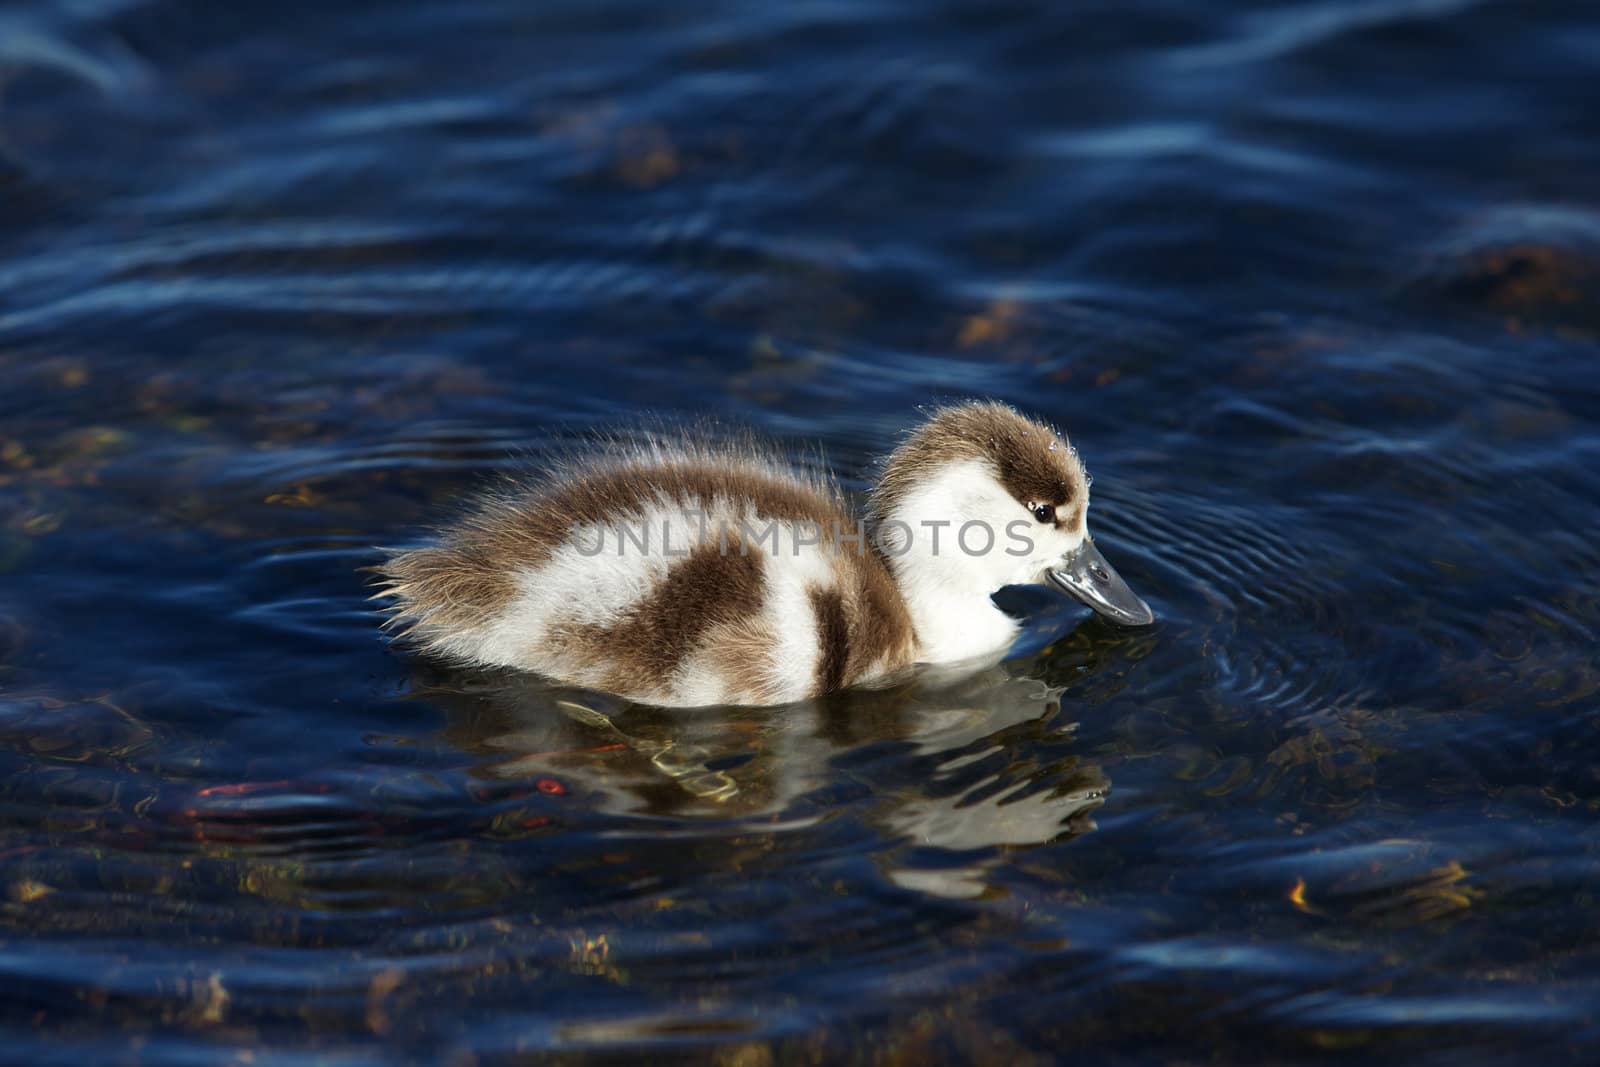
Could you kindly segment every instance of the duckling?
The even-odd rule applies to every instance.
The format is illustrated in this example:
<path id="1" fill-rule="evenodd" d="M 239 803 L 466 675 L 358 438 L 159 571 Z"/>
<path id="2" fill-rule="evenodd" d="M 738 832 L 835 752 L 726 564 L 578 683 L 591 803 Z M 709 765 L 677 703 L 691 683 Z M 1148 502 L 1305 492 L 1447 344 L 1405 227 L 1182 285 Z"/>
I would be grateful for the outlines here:
<path id="1" fill-rule="evenodd" d="M 377 568 L 393 624 L 426 652 L 458 664 L 526 669 L 557 681 L 662 706 L 786 704 L 848 687 L 889 684 L 917 664 L 953 665 L 1003 655 L 1020 628 L 990 597 L 1002 586 L 1046 582 L 1119 624 L 1146 625 L 1155 617 L 1102 556 L 1086 530 L 1090 482 L 1076 450 L 1059 433 L 1001 403 L 970 401 L 933 409 L 883 462 L 864 517 L 854 514 L 835 480 L 794 469 L 769 450 L 658 437 L 564 461 L 529 482 L 488 496 L 427 547 L 394 552 Z"/>

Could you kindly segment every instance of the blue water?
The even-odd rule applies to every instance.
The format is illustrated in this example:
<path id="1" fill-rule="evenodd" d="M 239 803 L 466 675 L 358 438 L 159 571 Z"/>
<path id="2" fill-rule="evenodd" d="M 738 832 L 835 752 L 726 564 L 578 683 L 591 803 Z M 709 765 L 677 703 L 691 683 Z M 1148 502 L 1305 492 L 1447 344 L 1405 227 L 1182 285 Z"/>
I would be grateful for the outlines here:
<path id="1" fill-rule="evenodd" d="M 1600 663 L 1600 107 L 1600 14 L 1590 5 L 1429 0 L 1284 4 L 843 2 L 766 4 L 59 2 L 0 6 L 0 1059 L 21 1063 L 551 1063 L 679 1059 L 749 1067 L 794 1063 L 1572 1063 L 1600 1060 Z M 825 456 L 851 485 L 925 403 L 966 394 L 1002 398 L 1061 425 L 1093 470 L 1098 541 L 1162 621 L 1121 631 L 1040 590 L 1010 598 L 1033 621 L 1015 659 L 952 690 L 853 695 L 780 711 L 662 712 L 516 677 L 450 672 L 389 645 L 365 596 L 375 545 L 417 543 L 464 492 L 591 429 L 661 416 L 727 419 Z"/>

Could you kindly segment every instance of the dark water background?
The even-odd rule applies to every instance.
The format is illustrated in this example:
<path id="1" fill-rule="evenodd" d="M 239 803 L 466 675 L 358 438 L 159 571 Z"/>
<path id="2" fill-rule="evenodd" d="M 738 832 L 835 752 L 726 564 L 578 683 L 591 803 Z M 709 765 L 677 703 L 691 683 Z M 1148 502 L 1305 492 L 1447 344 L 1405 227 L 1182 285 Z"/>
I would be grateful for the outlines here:
<path id="1" fill-rule="evenodd" d="M 750 1067 L 788 1063 L 1594 1062 L 1599 1059 L 1600 577 L 1600 12 L 1593 5 L 1448 1 L 1289 3 L 292 3 L 65 0 L 0 5 L 0 1056 L 27 1063 L 569 1062 L 647 1053 Z M 930 399 L 996 396 L 1061 423 L 1090 462 L 1100 543 L 1163 620 L 1150 631 L 1116 630 L 1043 593 L 1019 657 L 951 691 L 903 690 L 776 712 L 661 713 L 519 679 L 442 673 L 385 645 L 358 572 L 378 544 L 410 541 L 509 456 L 653 412 L 738 418 L 797 446 L 817 440 L 852 479 Z"/>

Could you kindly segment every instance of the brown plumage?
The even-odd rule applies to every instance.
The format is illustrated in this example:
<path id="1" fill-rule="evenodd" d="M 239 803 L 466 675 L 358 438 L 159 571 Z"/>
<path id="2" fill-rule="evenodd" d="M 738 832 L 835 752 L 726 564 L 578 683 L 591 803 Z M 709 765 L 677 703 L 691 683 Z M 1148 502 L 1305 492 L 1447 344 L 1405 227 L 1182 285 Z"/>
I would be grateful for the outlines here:
<path id="1" fill-rule="evenodd" d="M 937 469 L 961 458 L 989 462 L 999 482 L 1018 502 L 1050 504 L 1057 510 L 1056 523 L 1066 530 L 1081 525 L 1088 495 L 1088 479 L 1076 452 L 1054 429 L 1019 415 L 1014 409 L 996 402 L 968 402 L 932 409 L 884 463 L 872 495 L 872 511 L 879 517 L 891 515 L 914 488 L 926 483 Z"/>
<path id="2" fill-rule="evenodd" d="M 654 442 L 639 448 L 613 446 L 558 465 L 541 478 L 507 487 L 482 499 L 433 546 L 396 553 L 378 568 L 393 620 L 407 639 L 447 659 L 490 663 L 467 648 L 518 600 L 517 574 L 539 570 L 586 528 L 636 521 L 648 508 L 679 507 L 714 514 L 736 501 L 756 531 L 772 520 L 815 527 L 827 566 L 826 583 L 807 587 L 822 639 L 812 693 L 827 692 L 905 669 L 912 661 L 914 642 L 911 623 L 882 557 L 865 541 L 835 482 L 799 474 L 747 443 L 719 448 L 695 442 Z M 675 558 L 657 583 L 627 608 L 600 622 L 555 614 L 543 632 L 540 652 L 559 679 L 672 703 L 673 671 L 697 658 L 726 677 L 729 694 L 755 704 L 801 696 L 774 676 L 774 621 L 763 617 L 763 578 L 777 542 L 753 541 L 732 521 L 708 524 L 695 543 L 674 543 Z M 678 526 L 671 534 L 700 533 Z"/>
<path id="3" fill-rule="evenodd" d="M 575 530 L 628 518 L 630 507 L 646 499 L 667 499 L 704 509 L 719 499 L 746 499 L 763 518 L 831 523 L 845 514 L 836 484 L 778 472 L 772 459 L 745 446 L 723 451 L 692 441 L 667 446 L 657 443 L 637 451 L 622 451 L 613 441 L 597 452 L 556 463 L 541 477 L 511 483 L 482 497 L 444 532 L 437 546 L 393 554 L 379 569 L 387 595 L 394 597 L 399 614 L 410 617 L 413 631 L 426 642 L 429 633 L 475 625 L 506 606 L 514 595 L 513 569 L 540 566 Z"/>

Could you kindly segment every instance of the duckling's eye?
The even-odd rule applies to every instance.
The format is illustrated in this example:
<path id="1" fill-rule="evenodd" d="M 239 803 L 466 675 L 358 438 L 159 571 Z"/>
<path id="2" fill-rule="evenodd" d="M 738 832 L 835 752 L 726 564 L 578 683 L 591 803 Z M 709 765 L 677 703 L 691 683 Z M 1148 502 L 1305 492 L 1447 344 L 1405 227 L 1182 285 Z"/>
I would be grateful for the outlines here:
<path id="1" fill-rule="evenodd" d="M 1053 523 L 1055 520 L 1055 509 L 1053 505 L 1047 504 L 1035 504 L 1030 507 L 1031 512 L 1038 521 L 1042 523 Z"/>

